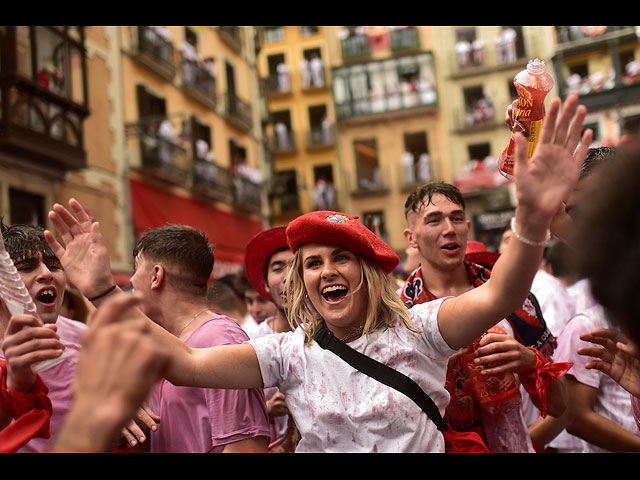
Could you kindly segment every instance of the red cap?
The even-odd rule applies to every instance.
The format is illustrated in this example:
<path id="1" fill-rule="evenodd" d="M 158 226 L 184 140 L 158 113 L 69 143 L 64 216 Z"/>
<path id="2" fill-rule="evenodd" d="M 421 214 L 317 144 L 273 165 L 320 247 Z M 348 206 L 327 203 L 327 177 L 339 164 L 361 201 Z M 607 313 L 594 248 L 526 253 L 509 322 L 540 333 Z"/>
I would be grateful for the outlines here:
<path id="1" fill-rule="evenodd" d="M 272 254 L 279 250 L 288 248 L 287 238 L 285 232 L 287 226 L 276 226 L 262 231 L 255 235 L 248 243 L 245 249 L 245 273 L 248 280 L 258 293 L 270 301 L 274 300 L 267 290 L 265 281 L 267 264 Z"/>
<path id="2" fill-rule="evenodd" d="M 399 264 L 399 257 L 389 246 L 357 219 L 343 213 L 330 211 L 315 211 L 303 215 L 290 222 L 286 232 L 287 238 L 290 248 L 294 252 L 301 246 L 308 243 L 316 243 L 337 246 L 362 254 L 370 258 L 388 274 Z"/>

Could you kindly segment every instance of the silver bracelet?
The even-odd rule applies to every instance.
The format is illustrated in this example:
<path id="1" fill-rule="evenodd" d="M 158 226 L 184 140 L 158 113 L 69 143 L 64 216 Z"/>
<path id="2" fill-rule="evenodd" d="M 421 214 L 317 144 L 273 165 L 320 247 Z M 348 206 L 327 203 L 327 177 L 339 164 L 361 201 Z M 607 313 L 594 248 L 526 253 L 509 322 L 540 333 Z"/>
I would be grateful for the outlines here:
<path id="1" fill-rule="evenodd" d="M 544 241 L 540 242 L 535 242 L 524 237 L 520 235 L 516 229 L 515 224 L 515 217 L 512 217 L 510 226 L 514 236 L 521 242 L 528 245 L 533 246 L 538 246 L 536 247 L 544 246 L 548 243 L 551 237 L 551 234 L 549 230 L 547 230 L 547 237 Z"/>

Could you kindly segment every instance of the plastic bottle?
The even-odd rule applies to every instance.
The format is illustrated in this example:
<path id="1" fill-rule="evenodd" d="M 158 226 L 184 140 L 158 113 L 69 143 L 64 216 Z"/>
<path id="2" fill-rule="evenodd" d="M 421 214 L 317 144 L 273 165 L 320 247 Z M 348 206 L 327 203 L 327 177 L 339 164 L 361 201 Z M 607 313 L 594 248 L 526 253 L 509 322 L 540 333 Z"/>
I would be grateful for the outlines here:
<path id="1" fill-rule="evenodd" d="M 11 315 L 25 314 L 29 314 L 39 319 L 37 309 L 16 268 L 5 247 L 3 238 L 0 232 L 0 298 L 6 305 Z M 43 371 L 61 362 L 68 356 L 68 352 L 63 352 L 60 356 L 54 359 L 41 362 L 33 365 L 32 370 L 35 372 Z"/>
<path id="2" fill-rule="evenodd" d="M 544 99 L 554 85 L 554 80 L 545 70 L 545 62 L 539 59 L 533 59 L 528 62 L 526 69 L 518 73 L 514 78 L 514 82 L 518 95 L 517 106 L 513 114 L 512 136 L 500 159 L 499 170 L 506 178 L 513 179 L 515 155 L 515 148 L 513 134 L 519 131 L 528 139 L 528 159 L 532 156 L 539 136 L 544 114 Z"/>

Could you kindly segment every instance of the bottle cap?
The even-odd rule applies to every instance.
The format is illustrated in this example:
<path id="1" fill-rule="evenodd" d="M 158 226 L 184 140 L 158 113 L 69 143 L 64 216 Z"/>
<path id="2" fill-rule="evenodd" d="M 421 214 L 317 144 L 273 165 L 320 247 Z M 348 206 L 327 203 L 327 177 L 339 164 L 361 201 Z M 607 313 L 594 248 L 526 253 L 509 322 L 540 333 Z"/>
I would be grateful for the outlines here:
<path id="1" fill-rule="evenodd" d="M 541 74 L 545 72 L 545 62 L 542 60 L 537 58 L 529 61 L 527 65 L 527 70 L 532 74 Z"/>

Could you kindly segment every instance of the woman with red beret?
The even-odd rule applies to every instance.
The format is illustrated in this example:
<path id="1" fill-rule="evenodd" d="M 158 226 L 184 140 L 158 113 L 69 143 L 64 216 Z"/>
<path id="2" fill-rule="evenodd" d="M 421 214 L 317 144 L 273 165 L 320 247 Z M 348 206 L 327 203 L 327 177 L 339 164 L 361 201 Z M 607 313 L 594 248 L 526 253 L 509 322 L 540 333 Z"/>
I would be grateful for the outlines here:
<path id="1" fill-rule="evenodd" d="M 514 226 L 514 239 L 495 265 L 490 280 L 482 286 L 457 297 L 445 298 L 406 310 L 387 274 L 399 263 L 396 254 L 354 217 L 336 212 L 311 212 L 292 221 L 287 228 L 287 240 L 295 256 L 287 283 L 288 317 L 296 330 L 252 340 L 242 345 L 227 345 L 205 349 L 191 349 L 157 329 L 157 337 L 174 353 L 167 377 L 174 384 L 213 388 L 249 388 L 276 386 L 284 393 L 290 411 L 302 435 L 297 452 L 445 452 L 444 438 L 435 425 L 408 397 L 351 367 L 332 352 L 322 348 L 312 338 L 323 325 L 336 337 L 355 349 L 411 377 L 434 401 L 442 413 L 450 398 L 444 386 L 448 358 L 460 348 L 468 345 L 509 313 L 521 307 L 539 265 L 551 220 L 574 185 L 592 135 L 589 129 L 581 136 L 586 109 L 577 105 L 577 97 L 569 96 L 560 114 L 560 101 L 556 98 L 550 103 L 534 155 L 528 160 L 526 139 L 517 133 L 516 191 L 518 203 Z"/>

